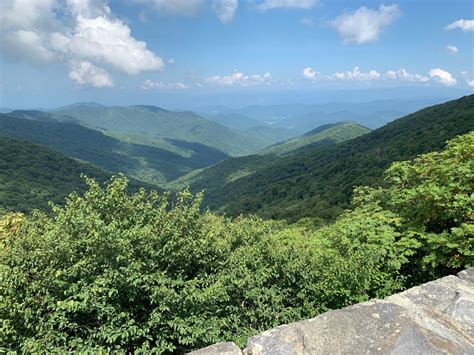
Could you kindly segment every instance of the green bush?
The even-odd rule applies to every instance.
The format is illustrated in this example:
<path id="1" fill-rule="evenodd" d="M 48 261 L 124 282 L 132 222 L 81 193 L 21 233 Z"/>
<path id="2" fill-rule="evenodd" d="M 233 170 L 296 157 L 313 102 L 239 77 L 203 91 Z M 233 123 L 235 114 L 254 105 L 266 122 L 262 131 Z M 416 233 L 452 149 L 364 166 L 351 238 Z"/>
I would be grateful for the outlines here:
<path id="1" fill-rule="evenodd" d="M 286 322 L 312 316 L 331 308 L 339 307 L 377 295 L 385 295 L 401 287 L 394 275 L 398 266 L 386 266 L 387 254 L 392 252 L 395 234 L 392 227 L 383 226 L 385 217 L 371 225 L 363 221 L 349 231 L 345 231 L 351 216 L 337 223 L 334 230 L 324 229 L 320 235 L 309 229 L 288 227 L 281 223 L 250 217 L 232 220 L 199 211 L 202 195 L 193 196 L 187 191 L 181 192 L 171 206 L 168 196 L 141 191 L 131 196 L 127 194 L 126 180 L 118 176 L 103 190 L 94 180 L 88 179 L 89 189 L 84 196 L 70 195 L 64 207 L 54 206 L 52 217 L 38 211 L 26 219 L 17 219 L 14 229 L 10 221 L 2 234 L 3 247 L 0 253 L 0 301 L 1 329 L 0 342 L 4 348 L 29 352 L 75 350 L 141 350 L 161 352 L 185 351 L 222 340 L 234 340 L 242 344 L 250 334 Z M 366 239 L 351 247 L 351 239 L 368 232 Z M 379 232 L 383 232 L 383 238 L 375 238 Z"/>

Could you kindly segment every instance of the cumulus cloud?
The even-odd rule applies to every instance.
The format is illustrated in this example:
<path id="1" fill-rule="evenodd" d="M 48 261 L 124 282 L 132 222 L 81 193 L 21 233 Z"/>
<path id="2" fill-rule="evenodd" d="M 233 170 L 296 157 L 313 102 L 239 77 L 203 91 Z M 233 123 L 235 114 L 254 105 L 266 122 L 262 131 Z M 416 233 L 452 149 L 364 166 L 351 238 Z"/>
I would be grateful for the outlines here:
<path id="1" fill-rule="evenodd" d="M 2 48 L 9 57 L 18 60 L 24 60 L 36 64 L 45 64 L 53 62 L 58 58 L 57 54 L 49 49 L 45 39 L 36 32 L 24 30 L 16 30 L 10 32 L 2 38 Z"/>
<path id="2" fill-rule="evenodd" d="M 315 80 L 316 79 L 318 74 L 314 69 L 310 67 L 307 67 L 303 69 L 303 76 L 308 79 L 313 80 Z"/>
<path id="3" fill-rule="evenodd" d="M 390 70 L 385 74 L 385 77 L 389 79 L 396 80 L 406 81 L 419 82 L 425 82 L 429 81 L 429 77 L 419 74 L 414 74 L 410 73 L 405 69 L 403 68 L 396 71 Z"/>
<path id="4" fill-rule="evenodd" d="M 44 64 L 54 62 L 67 64 L 70 68 L 70 78 L 79 84 L 106 87 L 112 85 L 112 80 L 106 70 L 108 68 L 128 74 L 137 74 L 144 71 L 159 70 L 163 68 L 164 64 L 163 60 L 148 49 L 145 42 L 136 40 L 132 35 L 130 27 L 113 15 L 109 7 L 102 0 L 10 0 L 2 4 L 2 11 L 0 15 L 0 50 L 10 57 L 31 62 Z"/>
<path id="5" fill-rule="evenodd" d="M 376 41 L 379 37 L 383 28 L 388 26 L 394 22 L 401 14 L 399 7 L 395 4 L 387 6 L 381 4 L 378 10 L 373 10 L 366 7 L 361 7 L 357 10 L 353 12 L 346 12 L 337 17 L 331 24 L 337 31 L 342 38 L 344 43 L 349 43 L 353 42 L 359 44 L 367 43 Z"/>
<path id="6" fill-rule="evenodd" d="M 360 81 L 375 80 L 381 78 L 381 74 L 378 72 L 374 70 L 372 70 L 368 72 L 361 72 L 359 67 L 354 67 L 353 71 L 338 72 L 329 77 L 331 78 L 329 79 L 344 80 L 355 80 Z"/>
<path id="7" fill-rule="evenodd" d="M 0 14 L 0 50 L 7 56 L 16 60 L 23 60 L 35 64 L 46 64 L 57 59 L 56 54 L 48 48 L 48 36 L 50 32 L 59 26 L 53 11 L 55 0 L 15 0 L 13 1 L 2 2 Z"/>
<path id="8" fill-rule="evenodd" d="M 262 75 L 258 74 L 250 75 L 243 74 L 242 72 L 234 72 L 233 74 L 224 76 L 218 75 L 206 78 L 206 82 L 213 85 L 222 86 L 244 86 L 269 85 L 272 81 L 272 77 L 270 73 L 266 73 Z"/>
<path id="9" fill-rule="evenodd" d="M 76 62 L 71 62 L 71 69 L 69 74 L 69 78 L 75 82 L 80 85 L 88 85 L 99 88 L 108 87 L 113 87 L 113 81 L 109 74 L 105 70 L 100 68 L 89 62 L 85 61 L 78 61 Z"/>
<path id="10" fill-rule="evenodd" d="M 219 20 L 223 23 L 228 23 L 232 21 L 237 10 L 238 6 L 238 0 L 214 0 L 212 4 L 212 8 L 213 10 L 216 14 Z"/>
<path id="11" fill-rule="evenodd" d="M 458 28 L 462 30 L 463 32 L 474 31 L 474 20 L 458 19 L 460 20 L 455 21 L 444 28 L 447 30 L 453 30 Z"/>
<path id="12" fill-rule="evenodd" d="M 409 81 L 414 82 L 425 82 L 429 81 L 429 77 L 419 74 L 414 74 L 409 72 L 404 68 L 396 70 L 390 70 L 383 74 L 375 70 L 371 70 L 367 72 L 362 72 L 358 66 L 349 71 L 337 72 L 332 74 L 324 75 L 310 67 L 308 67 L 303 69 L 303 75 L 306 79 L 313 80 L 345 81 L 364 81 L 387 80 Z"/>
<path id="13" fill-rule="evenodd" d="M 429 72 L 430 77 L 447 86 L 452 86 L 456 85 L 457 81 L 456 80 L 452 75 L 451 73 L 440 68 L 434 68 L 436 69 L 431 69 Z"/>
<path id="14" fill-rule="evenodd" d="M 470 79 L 470 76 L 468 71 L 462 71 L 461 73 L 463 76 L 465 80 L 467 85 L 470 87 L 474 87 L 474 79 Z"/>
<path id="15" fill-rule="evenodd" d="M 447 52 L 451 54 L 457 54 L 458 52 L 458 48 L 455 46 L 450 44 L 449 43 L 446 47 Z"/>
<path id="16" fill-rule="evenodd" d="M 273 9 L 282 8 L 290 8 L 309 9 L 313 8 L 317 3 L 318 5 L 319 0 L 264 0 L 257 5 L 257 9 L 264 11 Z"/>
<path id="17" fill-rule="evenodd" d="M 190 85 L 184 84 L 180 82 L 158 82 L 149 80 L 145 80 L 140 87 L 144 90 L 161 89 L 172 90 L 176 90 L 187 89 L 191 87 Z"/>
<path id="18" fill-rule="evenodd" d="M 86 18 L 79 14 L 76 19 L 77 23 L 76 26 L 71 34 L 53 33 L 51 40 L 52 46 L 56 51 L 64 53 L 76 58 L 80 58 L 109 65 L 117 70 L 130 74 L 136 74 L 143 71 L 154 70 L 161 70 L 164 65 L 163 60 L 147 49 L 146 42 L 138 41 L 132 37 L 130 28 L 121 21 L 117 19 L 111 19 L 105 16 L 101 16 L 93 18 Z"/>

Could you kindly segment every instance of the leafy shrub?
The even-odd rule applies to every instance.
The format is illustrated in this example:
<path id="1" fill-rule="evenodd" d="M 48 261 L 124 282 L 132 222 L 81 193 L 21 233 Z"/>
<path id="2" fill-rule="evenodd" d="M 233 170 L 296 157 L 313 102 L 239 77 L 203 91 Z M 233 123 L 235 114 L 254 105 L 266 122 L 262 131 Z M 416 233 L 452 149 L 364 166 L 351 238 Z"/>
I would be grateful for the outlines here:
<path id="1" fill-rule="evenodd" d="M 434 270 L 435 274 L 444 274 L 474 265 L 474 131 L 449 141 L 445 150 L 422 155 L 412 161 L 396 162 L 386 171 L 386 179 L 392 186 L 387 190 L 388 196 L 387 207 L 394 211 L 403 217 L 406 228 L 405 234 L 409 235 L 422 243 L 422 268 Z"/>
<path id="2" fill-rule="evenodd" d="M 315 315 L 330 308 L 339 307 L 398 289 L 400 285 L 390 272 L 397 270 L 393 267 L 381 276 L 377 276 L 385 267 L 386 254 L 396 234 L 388 227 L 384 238 L 375 238 L 378 229 L 370 230 L 372 226 L 362 222 L 357 227 L 333 238 L 346 229 L 351 217 L 341 221 L 333 230 L 324 230 L 320 236 L 306 228 L 286 227 L 281 223 L 250 217 L 232 220 L 199 211 L 202 195 L 192 196 L 187 190 L 180 193 L 171 205 L 168 195 L 148 194 L 143 190 L 128 196 L 126 179 L 118 176 L 103 190 L 93 179 L 86 179 L 90 189 L 82 196 L 70 194 L 64 207 L 54 206 L 52 217 L 38 211 L 26 219 L 17 219 L 15 228 L 4 228 L 2 240 L 4 247 L 0 254 L 0 307 L 1 323 L 0 342 L 6 348 L 28 352 L 76 350 L 141 350 L 158 352 L 185 351 L 222 340 L 235 340 L 242 344 L 250 334 L 283 323 Z M 351 237 L 371 232 L 370 242 L 361 239 L 358 246 L 349 248 Z M 374 248 L 360 247 L 364 243 Z"/>

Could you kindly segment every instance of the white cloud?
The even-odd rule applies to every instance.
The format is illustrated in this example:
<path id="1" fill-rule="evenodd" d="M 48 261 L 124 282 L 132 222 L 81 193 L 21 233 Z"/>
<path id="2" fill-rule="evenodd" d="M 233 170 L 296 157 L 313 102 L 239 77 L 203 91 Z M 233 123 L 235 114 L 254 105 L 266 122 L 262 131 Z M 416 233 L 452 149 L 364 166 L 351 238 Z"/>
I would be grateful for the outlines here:
<path id="1" fill-rule="evenodd" d="M 75 82 L 80 85 L 88 85 L 99 88 L 108 87 L 113 87 L 113 81 L 109 74 L 105 70 L 100 68 L 89 62 L 85 61 L 78 62 L 71 62 L 71 69 L 69 74 L 69 78 Z"/>
<path id="2" fill-rule="evenodd" d="M 314 69 L 310 67 L 307 67 L 303 69 L 303 76 L 308 79 L 313 80 L 315 80 L 316 79 L 318 74 Z"/>
<path id="3" fill-rule="evenodd" d="M 186 89 L 190 88 L 190 85 L 184 84 L 180 82 L 157 82 L 149 80 L 146 80 L 142 83 L 141 88 L 145 90 L 160 89 L 175 90 Z"/>
<path id="4" fill-rule="evenodd" d="M 312 27 L 314 26 L 314 19 L 311 17 L 303 17 L 300 21 L 300 22 L 303 26 Z"/>
<path id="5" fill-rule="evenodd" d="M 382 74 L 375 70 L 371 70 L 367 72 L 362 72 L 359 67 L 355 67 L 352 71 L 337 72 L 329 75 L 324 75 L 310 67 L 308 67 L 303 69 L 303 75 L 306 79 L 315 80 L 344 81 L 364 81 L 387 80 L 409 81 L 414 82 L 425 82 L 429 81 L 429 77 L 422 75 L 409 73 L 406 69 L 390 70 L 383 74 Z"/>
<path id="6" fill-rule="evenodd" d="M 458 49 L 456 46 L 450 44 L 449 43 L 446 47 L 447 52 L 451 54 L 457 54 L 459 50 Z"/>
<path id="7" fill-rule="evenodd" d="M 387 71 L 386 75 L 384 76 L 388 79 L 405 81 L 420 82 L 425 82 L 429 81 L 429 77 L 419 74 L 414 74 L 410 73 L 405 69 L 403 68 L 396 71 L 392 70 Z"/>
<path id="8" fill-rule="evenodd" d="M 470 76 L 468 71 L 462 71 L 461 73 L 463 76 L 465 80 L 467 85 L 470 87 L 474 87 L 474 79 L 470 79 Z"/>
<path id="9" fill-rule="evenodd" d="M 459 28 L 460 29 L 464 32 L 473 31 L 474 31 L 474 20 L 458 19 L 460 20 L 455 21 L 444 28 L 447 30 L 451 30 Z"/>
<path id="10" fill-rule="evenodd" d="M 355 67 L 352 71 L 338 72 L 330 76 L 329 75 L 329 79 L 334 80 L 354 80 L 361 81 L 376 80 L 381 78 L 381 74 L 378 72 L 374 70 L 372 70 L 368 72 L 361 72 L 359 67 Z"/>
<path id="11" fill-rule="evenodd" d="M 242 86 L 269 85 L 272 81 L 272 77 L 270 73 L 266 73 L 262 75 L 258 74 L 250 75 L 246 75 L 241 72 L 235 72 L 232 74 L 223 76 L 217 75 L 207 78 L 206 81 L 207 83 L 220 86 Z"/>
<path id="12" fill-rule="evenodd" d="M 167 63 L 170 64 L 175 64 L 176 62 L 174 58 L 171 58 L 167 60 Z"/>
<path id="13" fill-rule="evenodd" d="M 367 43 L 376 41 L 379 37 L 383 28 L 388 26 L 396 20 L 401 14 L 399 7 L 395 4 L 387 6 L 381 4 L 378 10 L 373 10 L 366 7 L 361 7 L 356 11 L 351 13 L 347 12 L 342 14 L 335 19 L 331 24 L 337 31 L 342 38 L 344 43 L 348 43 L 353 42 L 359 44 Z"/>
<path id="14" fill-rule="evenodd" d="M 257 9 L 264 11 L 273 9 L 282 8 L 290 8 L 309 9 L 313 8 L 317 4 L 319 3 L 319 0 L 264 0 L 257 5 Z"/>
<path id="15" fill-rule="evenodd" d="M 145 42 L 136 40 L 132 35 L 130 27 L 114 16 L 104 0 L 10 0 L 2 3 L 0 15 L 0 50 L 10 57 L 35 63 L 46 63 L 57 62 L 67 64 L 71 69 L 70 78 L 76 82 L 99 87 L 111 86 L 111 79 L 104 67 L 108 67 L 127 74 L 135 74 L 145 71 L 159 70 L 163 68 L 164 62 L 160 57 L 148 50 Z M 93 81 L 92 77 L 100 78 Z"/>
<path id="16" fill-rule="evenodd" d="M 146 43 L 142 41 L 137 41 L 132 37 L 130 28 L 121 21 L 117 19 L 111 19 L 105 16 L 101 16 L 93 18 L 85 18 L 79 14 L 76 19 L 77 23 L 72 34 L 64 34 L 56 33 L 52 35 L 52 47 L 58 51 L 74 57 L 112 66 L 116 70 L 124 72 L 128 74 L 136 74 L 143 71 L 156 70 L 161 70 L 164 65 L 163 60 L 147 49 Z"/>
<path id="17" fill-rule="evenodd" d="M 223 23 L 228 23 L 232 21 L 237 10 L 238 6 L 238 0 L 214 0 L 212 6 L 213 11 L 215 12 L 219 20 Z"/>
<path id="18" fill-rule="evenodd" d="M 57 59 L 57 53 L 49 50 L 44 38 L 35 32 L 24 30 L 17 30 L 15 31 L 10 31 L 2 40 L 2 47 L 10 58 L 29 61 L 34 64 L 45 64 L 53 62 Z"/>
<path id="19" fill-rule="evenodd" d="M 205 4 L 205 0 L 134 0 L 140 3 L 150 4 L 154 6 L 156 10 L 166 13 L 175 15 L 194 16 L 203 8 Z"/>
<path id="20" fill-rule="evenodd" d="M 439 68 L 434 68 L 436 69 L 431 69 L 429 72 L 430 77 L 438 81 L 444 85 L 449 86 L 454 86 L 457 82 L 455 78 L 449 72 Z"/>
<path id="21" fill-rule="evenodd" d="M 16 60 L 23 60 L 35 64 L 45 64 L 56 60 L 56 54 L 48 48 L 48 34 L 59 25 L 55 18 L 53 7 L 56 0 L 15 0 L 13 1 L 1 1 L 0 22 L 0 50 L 7 56 Z"/>

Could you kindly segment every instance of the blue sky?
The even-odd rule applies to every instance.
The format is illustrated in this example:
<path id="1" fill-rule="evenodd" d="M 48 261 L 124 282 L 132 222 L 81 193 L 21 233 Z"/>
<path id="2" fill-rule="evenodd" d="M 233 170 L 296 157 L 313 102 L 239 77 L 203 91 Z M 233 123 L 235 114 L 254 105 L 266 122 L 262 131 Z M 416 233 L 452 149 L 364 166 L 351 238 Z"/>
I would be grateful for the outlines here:
<path id="1" fill-rule="evenodd" d="M 186 107 L 202 103 L 211 104 L 225 96 L 225 102 L 236 104 L 263 103 L 271 101 L 298 101 L 298 93 L 306 99 L 314 93 L 363 90 L 393 93 L 396 88 L 416 87 L 417 93 L 434 92 L 456 95 L 474 91 L 474 3 L 469 0 L 408 0 L 391 2 L 346 0 L 213 0 L 2 0 L 0 7 L 0 107 L 52 107 L 79 101 L 96 101 L 108 104 L 154 103 L 165 106 Z"/>

